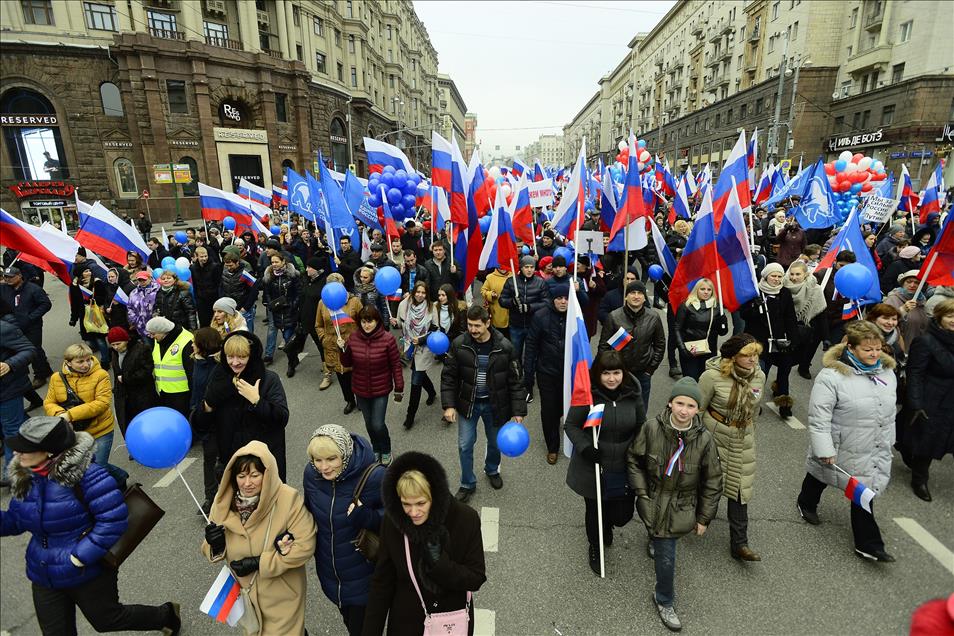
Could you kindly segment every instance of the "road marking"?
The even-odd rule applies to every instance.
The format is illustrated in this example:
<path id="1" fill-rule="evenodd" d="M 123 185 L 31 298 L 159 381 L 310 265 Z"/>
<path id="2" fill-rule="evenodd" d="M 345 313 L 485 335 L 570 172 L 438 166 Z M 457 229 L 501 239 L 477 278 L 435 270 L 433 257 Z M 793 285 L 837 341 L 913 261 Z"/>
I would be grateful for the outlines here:
<path id="1" fill-rule="evenodd" d="M 485 552 L 497 552 L 499 539 L 499 508 L 493 507 L 482 507 L 480 515 L 481 519 L 481 530 L 483 542 L 483 547 Z"/>
<path id="2" fill-rule="evenodd" d="M 945 546 L 925 529 L 916 521 L 912 519 L 903 517 L 894 518 L 894 521 L 918 543 L 946 569 L 954 576 L 954 553 Z"/>
<path id="3" fill-rule="evenodd" d="M 481 609 L 475 609 L 475 617 L 474 636 L 495 636 L 495 612 L 491 610 Z"/>
<path id="4" fill-rule="evenodd" d="M 176 469 L 174 468 L 153 485 L 154 488 L 161 488 L 168 487 L 178 476 Z M 179 463 L 177 467 L 179 471 L 185 471 L 190 465 L 196 461 L 196 458 L 191 457 L 187 457 Z"/>
<path id="5" fill-rule="evenodd" d="M 798 419 L 793 416 L 789 418 L 782 418 L 784 423 L 794 430 L 805 430 L 806 428 Z M 777 405 L 773 402 L 769 401 L 764 404 L 777 415 L 780 414 Z"/>

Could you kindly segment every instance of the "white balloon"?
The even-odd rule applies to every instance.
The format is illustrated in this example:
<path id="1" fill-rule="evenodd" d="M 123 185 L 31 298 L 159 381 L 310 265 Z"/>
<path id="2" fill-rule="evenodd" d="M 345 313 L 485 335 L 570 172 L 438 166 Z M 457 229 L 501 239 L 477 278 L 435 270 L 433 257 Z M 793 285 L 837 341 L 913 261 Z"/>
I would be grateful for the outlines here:
<path id="1" fill-rule="evenodd" d="M 853 156 L 852 152 L 845 150 L 847 151 L 843 151 L 839 156 L 839 159 L 847 162 L 850 163 Z"/>
<path id="2" fill-rule="evenodd" d="M 877 160 L 873 162 L 871 167 L 875 172 L 879 172 L 883 170 L 884 166 L 883 162 L 881 160 Z"/>
<path id="3" fill-rule="evenodd" d="M 181 256 L 175 260 L 176 268 L 189 269 L 191 264 L 188 258 Z"/>
<path id="4" fill-rule="evenodd" d="M 501 186 L 501 191 L 504 196 L 505 197 L 509 197 L 512 191 L 511 185 L 507 184 L 503 184 L 505 185 Z"/>
<path id="5" fill-rule="evenodd" d="M 644 165 L 643 162 L 638 162 L 638 168 L 640 172 L 644 169 Z"/>
<path id="6" fill-rule="evenodd" d="M 859 170 L 859 168 L 858 164 L 852 163 L 848 163 L 844 171 L 846 173 L 852 173 L 858 170 Z"/>
<path id="7" fill-rule="evenodd" d="M 501 176 L 500 169 L 498 166 L 492 166 L 488 171 L 490 177 L 495 180 Z"/>
<path id="8" fill-rule="evenodd" d="M 868 156 L 864 156 L 858 163 L 859 168 L 862 170 L 868 170 L 873 162 L 872 158 Z"/>
<path id="9" fill-rule="evenodd" d="M 648 151 L 644 150 L 639 154 L 639 158 L 640 162 L 644 163 L 648 163 L 651 158 L 651 154 Z"/>
<path id="10" fill-rule="evenodd" d="M 622 151 L 627 148 L 627 144 L 625 140 L 620 140 L 618 147 L 619 150 Z"/>

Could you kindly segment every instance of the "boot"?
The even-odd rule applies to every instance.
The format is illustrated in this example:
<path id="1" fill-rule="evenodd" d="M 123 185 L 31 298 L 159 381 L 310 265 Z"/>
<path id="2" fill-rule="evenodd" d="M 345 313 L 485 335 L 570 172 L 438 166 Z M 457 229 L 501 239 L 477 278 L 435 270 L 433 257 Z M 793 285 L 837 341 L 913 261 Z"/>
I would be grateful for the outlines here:
<path id="1" fill-rule="evenodd" d="M 780 395 L 773 400 L 779 410 L 779 414 L 781 418 L 786 419 L 791 418 L 793 415 L 792 408 L 794 404 L 794 401 L 792 397 L 788 395 Z"/>
<path id="2" fill-rule="evenodd" d="M 411 387 L 409 403 L 404 425 L 405 429 L 410 430 L 414 425 L 414 419 L 419 406 L 422 392 L 422 386 L 412 384 Z"/>
<path id="3" fill-rule="evenodd" d="M 297 367 L 299 363 L 299 358 L 298 354 L 292 351 L 286 350 L 286 354 L 288 358 L 288 365 L 286 373 L 286 377 L 290 378 L 294 377 Z"/>
<path id="4" fill-rule="evenodd" d="M 332 375 L 330 371 L 325 371 L 321 382 L 319 386 L 319 390 L 323 391 L 330 387 L 332 383 Z"/>
<path id="5" fill-rule="evenodd" d="M 425 402 L 425 406 L 430 406 L 435 402 L 437 395 L 436 390 L 433 384 L 429 378 L 425 375 L 425 382 L 422 386 L 427 395 Z"/>
<path id="6" fill-rule="evenodd" d="M 596 545 L 590 544 L 588 551 L 588 560 L 591 570 L 598 576 L 600 576 L 600 563 L 599 550 Z"/>

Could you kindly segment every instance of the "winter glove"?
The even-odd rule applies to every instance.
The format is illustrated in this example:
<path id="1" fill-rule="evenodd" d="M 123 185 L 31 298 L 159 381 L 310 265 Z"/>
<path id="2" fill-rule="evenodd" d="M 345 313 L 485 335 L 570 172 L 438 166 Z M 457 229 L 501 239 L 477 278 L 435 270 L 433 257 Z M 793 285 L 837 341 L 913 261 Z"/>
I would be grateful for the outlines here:
<path id="1" fill-rule="evenodd" d="M 259 569 L 259 556 L 251 556 L 230 562 L 230 567 L 237 576 L 248 576 Z"/>
<path id="2" fill-rule="evenodd" d="M 369 506 L 363 505 L 356 505 L 351 511 L 348 516 L 348 518 L 353 527 L 357 529 L 361 529 L 368 528 L 373 522 L 373 511 Z"/>
<path id="3" fill-rule="evenodd" d="M 582 449 L 580 451 L 581 456 L 585 459 L 595 464 L 600 462 L 601 454 L 600 450 L 596 447 L 590 446 Z"/>
<path id="4" fill-rule="evenodd" d="M 439 541 L 436 540 L 432 542 L 429 541 L 426 545 L 427 551 L 427 556 L 429 560 L 433 563 L 435 563 L 439 560 L 441 552 L 441 545 Z"/>
<path id="5" fill-rule="evenodd" d="M 927 414 L 923 409 L 919 409 L 914 413 L 909 422 L 909 425 L 913 427 L 919 423 L 926 422 L 929 418 Z"/>
<path id="6" fill-rule="evenodd" d="M 822 343 L 822 349 L 823 351 L 827 351 L 832 345 L 833 344 L 829 341 L 825 340 Z"/>
<path id="7" fill-rule="evenodd" d="M 205 527 L 205 538 L 211 549 L 211 553 L 213 556 L 221 554 L 225 552 L 226 546 L 225 531 L 224 526 L 210 523 Z"/>

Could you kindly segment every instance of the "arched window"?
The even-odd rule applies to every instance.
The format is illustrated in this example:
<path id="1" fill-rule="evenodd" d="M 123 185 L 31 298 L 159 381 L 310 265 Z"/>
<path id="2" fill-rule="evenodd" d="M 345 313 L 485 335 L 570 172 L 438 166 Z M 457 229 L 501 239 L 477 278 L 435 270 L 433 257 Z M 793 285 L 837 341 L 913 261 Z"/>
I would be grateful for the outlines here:
<path id="1" fill-rule="evenodd" d="M 103 111 L 106 116 L 122 117 L 124 114 L 121 97 L 119 89 L 114 83 L 109 82 L 105 82 L 100 85 L 100 91 Z"/>
<path id="2" fill-rule="evenodd" d="M 134 198 L 138 196 L 138 188 L 133 164 L 129 159 L 123 158 L 117 158 L 113 164 L 113 169 L 120 198 Z"/>
<path id="3" fill-rule="evenodd" d="M 330 124 L 330 135 L 332 151 L 332 160 L 334 165 L 334 169 L 340 172 L 344 172 L 348 166 L 348 158 L 347 133 L 343 122 L 338 118 L 333 118 Z"/>
<path id="4" fill-rule="evenodd" d="M 182 192 L 184 197 L 194 197 L 199 196 L 198 181 L 199 183 L 199 175 L 197 163 L 195 159 L 189 156 L 185 156 L 180 159 L 179 163 L 188 165 L 191 173 L 191 181 L 187 183 L 182 183 Z"/>
<path id="5" fill-rule="evenodd" d="M 61 180 L 70 177 L 64 152 L 57 113 L 51 102 L 38 92 L 25 88 L 14 88 L 5 92 L 0 99 L 0 112 L 4 115 L 30 115 L 11 125 L 2 127 L 9 151 L 15 179 L 22 180 Z"/>
<path id="6" fill-rule="evenodd" d="M 284 173 L 286 169 L 290 169 L 294 170 L 295 166 L 293 161 L 289 159 L 284 159 L 281 164 L 283 173 Z"/>

